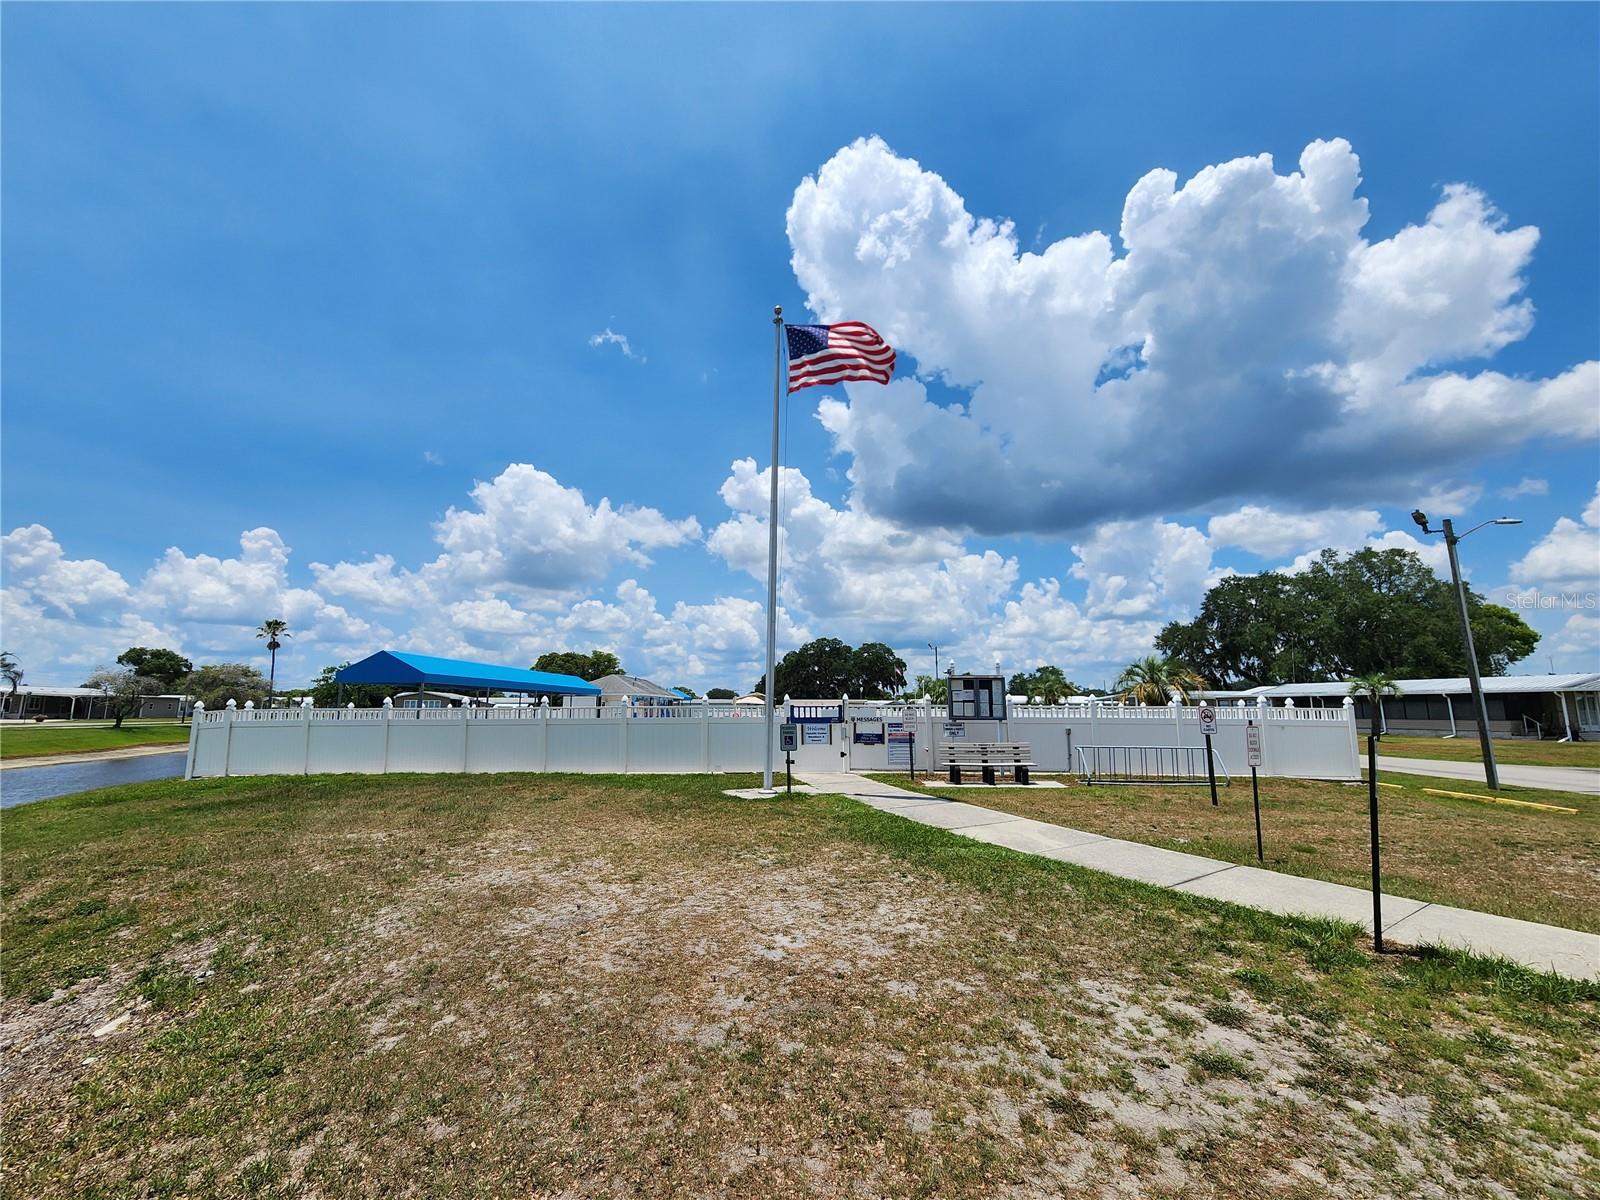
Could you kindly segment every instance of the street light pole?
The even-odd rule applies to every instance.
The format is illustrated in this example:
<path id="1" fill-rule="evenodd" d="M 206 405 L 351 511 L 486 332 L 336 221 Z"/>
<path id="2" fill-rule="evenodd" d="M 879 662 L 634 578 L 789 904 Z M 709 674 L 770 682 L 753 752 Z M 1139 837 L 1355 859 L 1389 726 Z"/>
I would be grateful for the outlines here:
<path id="1" fill-rule="evenodd" d="M 1498 772 L 1488 722 L 1488 716 L 1472 634 L 1464 584 L 1461 576 L 1457 546 L 1460 539 L 1454 532 L 1452 520 L 1447 518 L 1442 524 L 1458 605 L 1470 684 L 1474 704 L 1485 773 L 1486 785 L 1490 790 L 1499 790 Z"/>
<path id="2" fill-rule="evenodd" d="M 1471 629 L 1465 588 L 1460 569 L 1457 545 L 1465 537 L 1487 525 L 1515 525 L 1521 523 L 1520 519 L 1504 517 L 1483 522 L 1462 534 L 1456 535 L 1452 519 L 1443 519 L 1440 530 L 1431 529 L 1425 514 L 1418 510 L 1412 512 L 1413 521 L 1427 534 L 1442 533 L 1445 540 L 1458 606 L 1469 679 L 1479 733 L 1486 785 L 1491 790 L 1499 790 L 1500 784 L 1488 722 L 1488 714 Z"/>

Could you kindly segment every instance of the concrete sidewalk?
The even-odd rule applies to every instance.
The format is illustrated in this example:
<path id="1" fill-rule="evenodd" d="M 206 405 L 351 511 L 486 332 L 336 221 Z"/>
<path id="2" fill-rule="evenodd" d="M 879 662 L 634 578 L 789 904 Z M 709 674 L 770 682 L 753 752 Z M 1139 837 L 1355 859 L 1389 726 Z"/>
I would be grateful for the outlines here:
<path id="1" fill-rule="evenodd" d="M 1515 786 L 1556 790 L 1600 796 L 1600 768 L 1507 765 L 1496 763 L 1501 783 Z M 1388 756 L 1380 754 L 1378 760 L 1380 773 L 1387 771 L 1477 782 L 1484 782 L 1484 769 L 1481 763 Z"/>
<path id="2" fill-rule="evenodd" d="M 848 796 L 880 810 L 986 843 L 1079 865 L 1120 877 L 1285 915 L 1332 917 L 1372 929 L 1372 896 L 1367 890 L 1240 865 L 1103 836 L 1008 814 L 973 804 L 921 794 L 856 775 L 807 771 L 803 777 L 820 792 Z M 1579 979 L 1600 979 L 1600 935 L 1428 903 L 1386 893 L 1383 898 L 1384 934 L 1402 943 L 1447 946 L 1506 958 L 1529 967 Z"/>

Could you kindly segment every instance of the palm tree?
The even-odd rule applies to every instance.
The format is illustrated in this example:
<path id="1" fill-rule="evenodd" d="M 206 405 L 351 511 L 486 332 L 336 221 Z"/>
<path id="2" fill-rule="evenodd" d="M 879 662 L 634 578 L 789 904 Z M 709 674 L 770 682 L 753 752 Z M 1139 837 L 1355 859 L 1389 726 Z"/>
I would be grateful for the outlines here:
<path id="1" fill-rule="evenodd" d="M 24 677 L 24 671 L 19 666 L 14 656 L 6 652 L 0 652 L 0 677 L 9 682 L 9 689 L 3 711 L 8 710 Z"/>
<path id="2" fill-rule="evenodd" d="M 259 626 L 255 634 L 258 639 L 265 638 L 271 657 L 271 664 L 269 678 L 269 689 L 268 706 L 271 707 L 275 688 L 275 659 L 277 650 L 281 647 L 280 637 L 289 637 L 287 622 L 280 619 L 267 619 Z"/>
<path id="3" fill-rule="evenodd" d="M 1391 676 L 1381 671 L 1373 671 L 1366 674 L 1351 676 L 1348 681 L 1350 696 L 1368 699 L 1372 709 L 1372 714 L 1369 726 L 1374 737 L 1386 733 L 1386 723 L 1381 700 L 1385 696 L 1398 696 L 1403 693 Z"/>
<path id="4" fill-rule="evenodd" d="M 1199 675 L 1176 659 L 1148 656 L 1132 663 L 1122 672 L 1113 687 L 1121 692 L 1121 699 L 1148 705 L 1166 705 L 1173 697 L 1187 704 L 1191 691 L 1205 687 L 1205 682 Z"/>

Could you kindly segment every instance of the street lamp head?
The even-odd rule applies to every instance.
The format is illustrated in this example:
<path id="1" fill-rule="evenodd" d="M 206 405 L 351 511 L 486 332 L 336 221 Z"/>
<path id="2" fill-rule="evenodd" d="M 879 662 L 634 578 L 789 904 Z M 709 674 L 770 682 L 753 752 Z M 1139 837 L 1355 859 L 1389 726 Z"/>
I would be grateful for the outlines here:
<path id="1" fill-rule="evenodd" d="M 1494 519 L 1492 523 L 1496 525 L 1518 525 L 1522 523 L 1521 519 L 1517 518 L 1502 517 Z"/>
<path id="2" fill-rule="evenodd" d="M 1428 531 L 1428 517 L 1419 509 L 1412 511 L 1411 516 L 1414 522 L 1424 531 Z"/>

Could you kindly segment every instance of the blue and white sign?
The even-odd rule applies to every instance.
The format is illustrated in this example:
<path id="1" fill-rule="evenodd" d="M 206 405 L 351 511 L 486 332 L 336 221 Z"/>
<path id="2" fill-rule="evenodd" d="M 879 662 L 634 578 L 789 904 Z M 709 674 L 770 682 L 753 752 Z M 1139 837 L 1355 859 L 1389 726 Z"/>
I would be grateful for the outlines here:
<path id="1" fill-rule="evenodd" d="M 884 743 L 885 739 L 884 721 L 879 720 L 856 719 L 853 725 L 853 740 L 856 745 L 879 745 Z"/>

